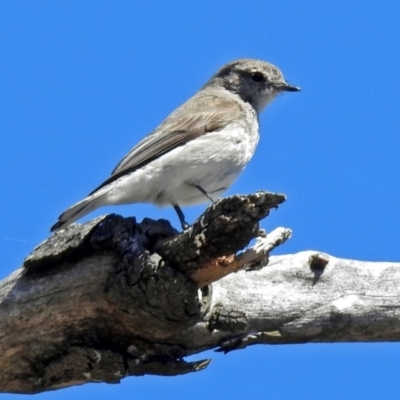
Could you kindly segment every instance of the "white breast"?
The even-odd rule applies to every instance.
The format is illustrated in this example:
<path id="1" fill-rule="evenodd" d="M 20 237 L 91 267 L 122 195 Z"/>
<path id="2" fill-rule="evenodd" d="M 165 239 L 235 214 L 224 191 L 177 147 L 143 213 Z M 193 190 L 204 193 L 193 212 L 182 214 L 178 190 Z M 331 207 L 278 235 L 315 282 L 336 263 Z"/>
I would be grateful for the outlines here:
<path id="1" fill-rule="evenodd" d="M 250 105 L 245 118 L 240 121 L 232 122 L 219 131 L 210 132 L 178 147 L 148 164 L 144 167 L 120 179 L 118 183 L 107 195 L 107 202 L 114 204 L 118 203 L 149 202 L 164 206 L 175 204 L 184 205 L 200 203 L 210 201 L 194 185 L 199 185 L 215 199 L 219 197 L 234 181 L 247 164 L 254 154 L 259 138 L 259 127 L 255 111 Z"/>

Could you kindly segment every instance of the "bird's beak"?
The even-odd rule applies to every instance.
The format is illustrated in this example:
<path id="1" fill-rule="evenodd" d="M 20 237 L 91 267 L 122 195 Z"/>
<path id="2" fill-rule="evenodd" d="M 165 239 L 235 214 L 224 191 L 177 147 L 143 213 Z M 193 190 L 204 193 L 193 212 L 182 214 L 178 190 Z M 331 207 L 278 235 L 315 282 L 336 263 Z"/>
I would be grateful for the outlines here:
<path id="1" fill-rule="evenodd" d="M 301 90 L 299 87 L 291 85 L 285 82 L 281 82 L 274 85 L 276 89 L 280 90 L 281 91 L 296 92 Z"/>

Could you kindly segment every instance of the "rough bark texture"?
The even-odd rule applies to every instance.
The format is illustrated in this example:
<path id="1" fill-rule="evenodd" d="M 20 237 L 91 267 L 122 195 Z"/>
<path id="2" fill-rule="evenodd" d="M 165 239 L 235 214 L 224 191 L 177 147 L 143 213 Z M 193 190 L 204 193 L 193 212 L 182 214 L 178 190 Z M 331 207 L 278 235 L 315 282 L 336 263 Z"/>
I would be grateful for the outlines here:
<path id="1" fill-rule="evenodd" d="M 226 352 L 257 343 L 282 343 L 395 340 L 400 338 L 399 266 L 392 263 L 371 263 L 339 259 L 312 251 L 287 256 L 269 257 L 269 252 L 290 237 L 290 229 L 279 228 L 267 235 L 258 228 L 258 221 L 285 200 L 283 195 L 260 192 L 253 195 L 228 197 L 214 204 L 185 232 L 179 233 L 165 220 L 154 221 L 146 219 L 139 224 L 132 218 L 124 218 L 114 215 L 102 217 L 83 225 L 75 225 L 55 234 L 36 248 L 21 268 L 0 283 L 0 392 L 32 393 L 90 382 L 117 382 L 125 376 L 149 374 L 177 375 L 200 370 L 208 366 L 209 360 L 187 363 L 183 357 L 211 348 Z M 239 254 L 253 238 L 256 242 Z"/>

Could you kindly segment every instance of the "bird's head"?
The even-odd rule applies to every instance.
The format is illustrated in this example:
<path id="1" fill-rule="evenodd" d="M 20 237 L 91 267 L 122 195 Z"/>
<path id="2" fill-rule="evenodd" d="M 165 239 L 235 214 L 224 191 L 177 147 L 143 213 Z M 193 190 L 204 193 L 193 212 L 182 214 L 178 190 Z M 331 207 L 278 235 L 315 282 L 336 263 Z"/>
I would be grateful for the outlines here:
<path id="1" fill-rule="evenodd" d="M 259 60 L 249 59 L 240 59 L 224 65 L 210 80 L 205 86 L 216 86 L 222 87 L 238 95 L 245 101 L 251 104 L 258 113 L 275 98 L 277 94 L 286 91 L 300 91 L 299 87 L 288 84 L 285 80 L 280 70 L 275 66 L 269 63 Z"/>

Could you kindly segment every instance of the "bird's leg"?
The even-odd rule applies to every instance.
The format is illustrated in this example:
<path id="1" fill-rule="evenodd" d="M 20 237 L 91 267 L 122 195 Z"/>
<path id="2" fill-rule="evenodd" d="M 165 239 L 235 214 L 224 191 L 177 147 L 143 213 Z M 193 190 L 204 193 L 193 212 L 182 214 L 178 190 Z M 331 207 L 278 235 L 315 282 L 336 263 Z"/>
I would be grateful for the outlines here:
<path id="1" fill-rule="evenodd" d="M 184 214 L 178 204 L 173 204 L 173 206 L 177 214 L 181 224 L 182 229 L 185 230 L 189 228 L 189 224 L 185 221 L 185 217 Z"/>
<path id="2" fill-rule="evenodd" d="M 185 230 L 189 228 L 189 224 L 185 221 L 185 217 L 183 212 L 179 206 L 178 204 L 172 204 L 177 214 L 181 224 L 182 229 Z M 200 191 L 203 194 L 213 203 L 215 202 L 211 195 L 199 185 L 191 183 L 190 185 L 194 187 Z"/>
<path id="3" fill-rule="evenodd" d="M 213 203 L 215 203 L 214 199 L 212 198 L 210 194 L 199 185 L 195 184 L 190 184 L 196 188 L 202 193 Z"/>

